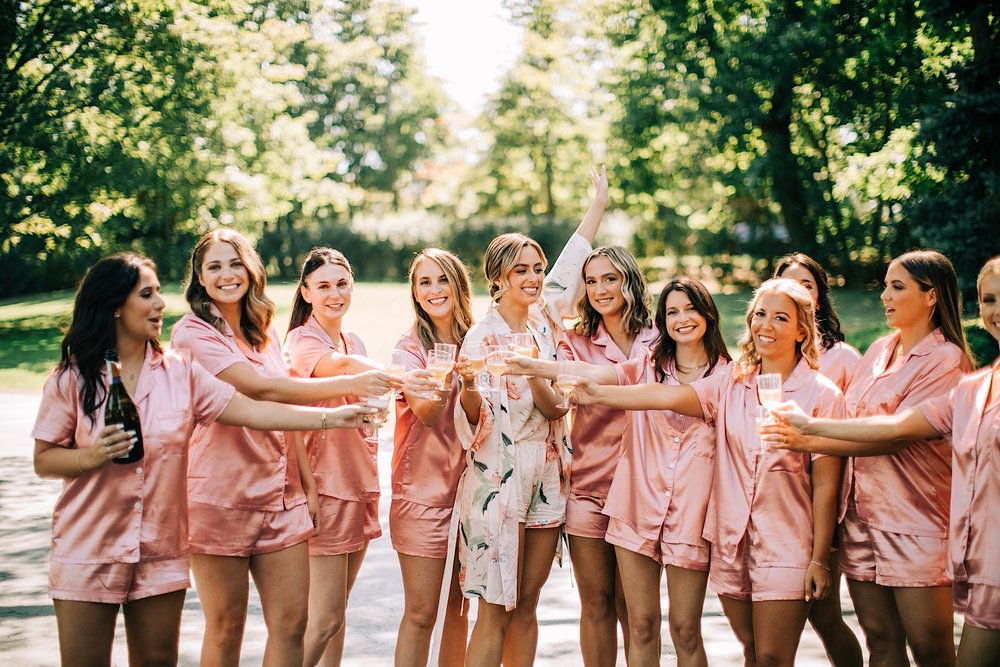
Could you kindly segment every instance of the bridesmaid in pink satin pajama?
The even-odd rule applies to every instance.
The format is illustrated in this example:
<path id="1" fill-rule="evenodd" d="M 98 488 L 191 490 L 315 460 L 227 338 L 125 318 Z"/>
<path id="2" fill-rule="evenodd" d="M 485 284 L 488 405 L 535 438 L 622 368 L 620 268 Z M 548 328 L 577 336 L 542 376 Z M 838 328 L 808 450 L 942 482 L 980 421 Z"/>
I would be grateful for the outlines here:
<path id="1" fill-rule="evenodd" d="M 783 278 L 766 281 L 755 294 L 747 313 L 747 332 L 740 344 L 742 355 L 731 373 L 716 374 L 687 385 L 642 384 L 630 387 L 611 387 L 584 380 L 573 393 L 577 401 L 635 410 L 669 410 L 700 419 L 715 420 L 718 440 L 715 475 L 703 536 L 713 544 L 710 579 L 748 662 L 792 667 L 811 599 L 826 597 L 830 584 L 828 560 L 836 514 L 839 462 L 835 457 L 788 456 L 762 448 L 753 423 L 759 404 L 753 383 L 758 373 L 782 374 L 786 395 L 817 415 L 843 414 L 843 402 L 837 386 L 818 373 L 818 341 L 812 297 L 797 283 Z"/>
<path id="2" fill-rule="evenodd" d="M 253 402 L 191 360 L 159 347 L 164 304 L 154 262 L 129 252 L 102 259 L 87 272 L 77 293 L 71 324 L 62 343 L 62 360 L 46 383 L 35 426 L 35 471 L 41 476 L 65 480 L 53 517 L 50 593 L 54 600 L 62 664 L 109 664 L 119 606 L 125 615 L 130 663 L 137 664 L 177 664 L 182 607 L 189 582 L 187 487 L 188 449 L 194 428 L 219 423 L 265 429 L 355 426 L 358 410 L 326 411 Z M 104 424 L 104 403 L 108 388 L 103 354 L 110 348 L 118 354 L 123 386 L 140 414 L 144 457 L 126 465 L 114 460 L 130 451 L 135 433 L 122 431 L 120 424 Z"/>
<path id="3" fill-rule="evenodd" d="M 617 653 L 616 623 L 620 623 L 628 641 L 628 623 L 617 570 L 614 548 L 604 540 L 609 519 L 602 512 L 622 449 L 627 416 L 625 412 L 600 406 L 585 406 L 573 412 L 570 439 L 573 447 L 572 468 L 565 526 L 581 602 L 580 640 L 583 662 L 587 667 L 614 664 Z M 559 345 L 558 358 L 613 368 L 631 359 L 642 359 L 655 336 L 650 317 L 646 284 L 634 258 L 624 248 L 604 246 L 593 250 L 584 262 L 583 276 L 586 292 L 577 306 L 581 316 L 574 329 L 566 332 Z"/>
<path id="4" fill-rule="evenodd" d="M 782 423 L 766 428 L 772 446 L 861 457 L 897 454 L 941 436 L 952 439 L 952 475 L 947 568 L 947 575 L 954 580 L 954 608 L 966 617 L 956 663 L 961 667 L 987 667 L 995 664 L 1000 651 L 1000 514 L 995 509 L 1000 497 L 1000 370 L 1000 362 L 964 377 L 955 388 L 898 413 L 839 421 L 811 419 L 788 406 L 779 410 L 793 425 Z M 984 265 L 977 280 L 980 311 L 985 329 L 1000 343 L 1000 257 L 995 257 Z"/>
<path id="5" fill-rule="evenodd" d="M 829 280 L 826 272 L 818 262 L 803 253 L 794 253 L 777 260 L 773 278 L 784 277 L 797 281 L 810 293 L 816 305 L 816 322 L 821 337 L 820 346 L 820 373 L 832 380 L 843 393 L 862 355 L 844 341 L 845 337 L 841 329 L 841 324 L 830 298 Z M 819 636 L 830 660 L 834 667 L 862 667 L 863 655 L 858 640 L 843 618 L 840 594 L 840 571 L 837 548 L 831 552 L 829 561 L 832 579 L 832 591 L 829 597 L 815 601 L 810 611 L 809 621 Z"/>

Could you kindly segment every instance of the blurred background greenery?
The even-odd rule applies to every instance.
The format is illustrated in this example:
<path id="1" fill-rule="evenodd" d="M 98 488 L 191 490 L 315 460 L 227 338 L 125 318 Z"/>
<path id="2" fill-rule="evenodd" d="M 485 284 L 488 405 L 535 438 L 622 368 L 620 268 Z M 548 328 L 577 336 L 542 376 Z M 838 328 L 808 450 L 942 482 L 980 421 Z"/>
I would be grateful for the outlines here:
<path id="1" fill-rule="evenodd" d="M 930 245 L 948 254 L 957 266 L 968 301 L 981 262 L 996 252 L 1000 199 L 1000 21 L 995 3 L 969 0 L 727 0 L 506 0 L 505 15 L 524 32 L 518 55 L 479 114 L 470 118 L 428 72 L 412 8 L 398 0 L 38 0 L 0 4 L 0 297 L 72 287 L 97 256 L 129 248 L 156 258 L 165 279 L 180 280 L 195 236 L 226 224 L 253 236 L 273 278 L 293 278 L 304 252 L 319 242 L 343 249 L 364 281 L 400 280 L 414 251 L 431 243 L 456 250 L 475 270 L 489 237 L 512 228 L 535 235 L 553 255 L 588 206 L 588 165 L 607 163 L 614 204 L 602 240 L 628 244 L 654 280 L 682 271 L 705 279 L 716 293 L 743 288 L 766 276 L 776 255 L 802 249 L 824 263 L 842 286 L 869 287 L 881 278 L 887 258 L 911 248 Z"/>

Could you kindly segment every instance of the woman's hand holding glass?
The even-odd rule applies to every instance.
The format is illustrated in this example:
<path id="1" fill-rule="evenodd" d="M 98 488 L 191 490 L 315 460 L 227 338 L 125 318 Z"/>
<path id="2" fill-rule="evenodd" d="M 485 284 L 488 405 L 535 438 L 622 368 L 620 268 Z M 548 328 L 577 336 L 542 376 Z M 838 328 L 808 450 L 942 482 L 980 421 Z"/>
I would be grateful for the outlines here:
<path id="1" fill-rule="evenodd" d="M 572 407 L 569 398 L 575 388 L 582 379 L 577 374 L 575 362 L 568 360 L 561 360 L 557 362 L 557 374 L 554 385 L 556 389 L 562 397 L 562 401 L 556 407 L 563 409 L 568 409 Z"/>
<path id="2" fill-rule="evenodd" d="M 461 375 L 464 386 L 468 386 L 470 391 L 480 393 L 481 389 L 479 379 L 486 366 L 486 358 L 487 346 L 481 343 L 470 343 L 464 346 L 455 368 Z"/>
<path id="3" fill-rule="evenodd" d="M 762 444 L 767 447 L 803 452 L 810 452 L 809 439 L 805 432 L 812 420 L 796 403 L 789 401 L 770 407 L 770 418 L 767 423 L 759 426 Z"/>

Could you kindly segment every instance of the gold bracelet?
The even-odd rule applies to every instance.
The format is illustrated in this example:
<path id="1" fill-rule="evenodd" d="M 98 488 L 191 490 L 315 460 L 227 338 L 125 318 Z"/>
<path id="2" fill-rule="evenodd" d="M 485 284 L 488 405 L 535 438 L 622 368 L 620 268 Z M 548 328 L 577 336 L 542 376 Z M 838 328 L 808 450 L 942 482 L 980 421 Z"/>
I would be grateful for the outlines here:
<path id="1" fill-rule="evenodd" d="M 829 572 L 830 571 L 832 571 L 830 567 L 814 560 L 810 560 L 810 564 L 812 564 L 820 567 L 824 569 Z"/>
<path id="2" fill-rule="evenodd" d="M 81 459 L 82 451 L 79 449 L 77 449 L 75 458 L 78 469 L 80 474 L 85 474 L 86 471 L 82 468 Z"/>
<path id="3" fill-rule="evenodd" d="M 327 430 L 327 414 L 326 410 L 323 410 L 321 417 L 321 430 Z"/>

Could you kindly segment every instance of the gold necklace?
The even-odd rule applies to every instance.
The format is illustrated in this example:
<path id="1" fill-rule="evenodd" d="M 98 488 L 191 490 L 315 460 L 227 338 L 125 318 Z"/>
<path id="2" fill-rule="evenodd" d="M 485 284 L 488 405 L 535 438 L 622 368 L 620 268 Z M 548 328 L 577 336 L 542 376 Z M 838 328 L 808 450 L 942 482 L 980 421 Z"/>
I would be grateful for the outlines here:
<path id="1" fill-rule="evenodd" d="M 675 360 L 675 365 L 678 371 L 688 374 L 705 369 L 708 365 L 708 361 L 702 364 L 694 366 L 687 367 L 682 365 Z"/>

